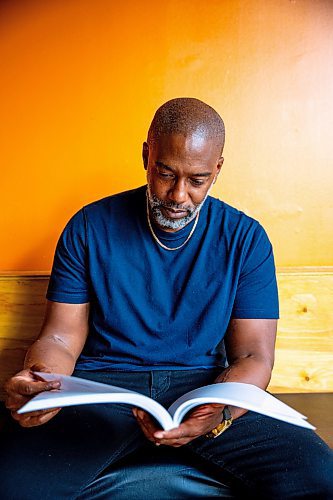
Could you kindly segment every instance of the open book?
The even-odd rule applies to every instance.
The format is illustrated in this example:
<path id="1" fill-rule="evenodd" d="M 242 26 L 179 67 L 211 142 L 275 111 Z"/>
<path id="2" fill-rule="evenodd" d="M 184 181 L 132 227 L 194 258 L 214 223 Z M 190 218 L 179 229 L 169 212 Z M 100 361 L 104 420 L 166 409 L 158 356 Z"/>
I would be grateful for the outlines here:
<path id="1" fill-rule="evenodd" d="M 160 424 L 165 431 L 176 427 L 180 424 L 187 412 L 199 405 L 211 403 L 225 404 L 239 407 L 250 410 L 293 424 L 310 429 L 316 429 L 306 421 L 306 417 L 263 390 L 251 384 L 229 382 L 212 384 L 190 391 L 179 398 L 166 410 L 161 404 L 142 394 L 118 387 L 75 377 L 37 372 L 37 375 L 47 381 L 60 380 L 61 388 L 43 392 L 34 397 L 17 412 L 24 413 L 33 411 L 74 405 L 104 403 L 126 403 L 134 407 L 139 407 L 150 413 Z"/>

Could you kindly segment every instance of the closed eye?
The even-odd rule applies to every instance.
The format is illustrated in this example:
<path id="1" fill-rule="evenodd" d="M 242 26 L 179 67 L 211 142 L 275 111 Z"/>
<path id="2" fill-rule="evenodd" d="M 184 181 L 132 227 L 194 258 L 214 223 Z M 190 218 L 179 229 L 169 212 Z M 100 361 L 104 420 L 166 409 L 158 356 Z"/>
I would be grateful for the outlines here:
<path id="1" fill-rule="evenodd" d="M 174 176 L 173 174 L 167 173 L 162 172 L 158 171 L 158 175 L 163 178 L 173 178 Z"/>
<path id="2" fill-rule="evenodd" d="M 205 180 L 199 179 L 192 179 L 194 178 L 190 179 L 191 183 L 195 186 L 202 186 L 205 182 Z"/>

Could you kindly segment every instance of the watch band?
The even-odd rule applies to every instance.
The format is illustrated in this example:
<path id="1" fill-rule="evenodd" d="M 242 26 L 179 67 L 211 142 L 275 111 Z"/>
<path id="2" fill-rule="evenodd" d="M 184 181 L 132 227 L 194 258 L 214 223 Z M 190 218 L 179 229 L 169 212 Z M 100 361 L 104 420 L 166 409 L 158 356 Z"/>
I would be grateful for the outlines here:
<path id="1" fill-rule="evenodd" d="M 215 438 L 219 436 L 232 425 L 233 420 L 229 409 L 228 406 L 225 406 L 222 413 L 223 417 L 223 418 L 222 422 L 208 433 L 206 435 L 207 438 Z"/>

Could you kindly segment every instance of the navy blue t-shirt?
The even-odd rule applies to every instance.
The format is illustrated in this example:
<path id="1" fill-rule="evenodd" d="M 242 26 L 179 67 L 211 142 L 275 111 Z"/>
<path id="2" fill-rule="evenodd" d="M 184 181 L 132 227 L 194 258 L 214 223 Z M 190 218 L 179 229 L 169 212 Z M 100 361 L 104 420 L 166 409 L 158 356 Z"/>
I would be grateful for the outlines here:
<path id="1" fill-rule="evenodd" d="M 272 247 L 265 232 L 258 222 L 215 198 L 208 197 L 201 211 L 197 226 L 190 240 L 179 250 L 169 251 L 159 246 L 150 233 L 146 212 L 146 186 L 115 195 L 90 204 L 82 209 L 69 221 L 58 242 L 47 297 L 51 301 L 76 304 L 90 302 L 89 335 L 76 367 L 85 370 L 132 370 L 209 368 L 224 365 L 222 341 L 231 318 L 278 318 L 278 299 Z M 194 222 L 173 234 L 154 227 L 160 240 L 168 247 L 176 247 L 185 241 Z"/>

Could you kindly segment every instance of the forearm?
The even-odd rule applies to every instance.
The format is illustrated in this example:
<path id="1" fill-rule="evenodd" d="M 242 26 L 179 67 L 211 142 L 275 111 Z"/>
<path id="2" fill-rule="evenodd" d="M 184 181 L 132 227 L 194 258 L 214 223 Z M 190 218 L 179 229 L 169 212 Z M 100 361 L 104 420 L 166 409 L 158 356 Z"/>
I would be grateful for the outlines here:
<path id="1" fill-rule="evenodd" d="M 266 389 L 269 383 L 273 366 L 273 363 L 269 360 L 254 356 L 249 356 L 243 358 L 237 359 L 218 376 L 215 382 L 239 382 L 252 384 L 262 389 Z M 237 418 L 247 412 L 246 410 L 239 408 L 233 408 L 232 411 L 233 418 Z"/>
<path id="2" fill-rule="evenodd" d="M 27 353 L 25 360 L 24 367 L 29 368 L 36 364 L 38 365 L 42 364 L 54 372 L 69 375 L 73 372 L 76 361 L 82 350 L 88 334 L 88 326 L 89 304 L 70 304 L 51 302 L 47 302 L 46 314 L 43 326 L 38 338 L 30 348 Z"/>
<path id="3" fill-rule="evenodd" d="M 73 372 L 76 361 L 76 357 L 71 353 L 63 341 L 56 336 L 50 336 L 36 340 L 27 352 L 24 364 L 24 368 L 29 368 L 33 366 L 42 364 L 49 368 L 52 372 L 69 375 Z"/>
<path id="4" fill-rule="evenodd" d="M 39 336 L 27 352 L 24 364 L 24 369 L 9 379 L 4 386 L 7 393 L 6 404 L 7 408 L 11 410 L 12 416 L 24 427 L 30 427 L 42 424 L 54 417 L 61 410 L 57 409 L 43 410 L 19 415 L 18 410 L 33 396 L 47 390 L 58 389 L 61 381 L 48 382 L 36 376 L 35 372 L 51 372 L 68 375 L 72 374 L 76 361 L 84 346 L 88 333 L 88 325 L 89 303 L 79 304 L 71 304 L 52 302 L 48 302 L 43 326 Z"/>
<path id="5" fill-rule="evenodd" d="M 243 358 L 239 358 L 235 360 L 217 377 L 216 382 L 240 382 L 252 384 L 264 389 L 266 389 L 269 383 L 271 376 L 273 365 L 272 361 L 263 358 L 262 356 L 250 355 Z"/>

